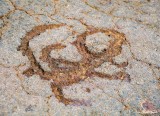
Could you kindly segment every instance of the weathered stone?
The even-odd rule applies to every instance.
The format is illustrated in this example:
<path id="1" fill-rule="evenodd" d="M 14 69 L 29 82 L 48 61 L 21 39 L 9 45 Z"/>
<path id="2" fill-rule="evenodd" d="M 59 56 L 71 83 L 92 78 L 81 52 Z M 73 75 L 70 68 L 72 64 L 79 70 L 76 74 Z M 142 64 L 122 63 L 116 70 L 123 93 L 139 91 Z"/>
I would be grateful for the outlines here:
<path id="1" fill-rule="evenodd" d="M 61 115 L 68 116 L 99 116 L 114 115 L 112 116 L 122 115 L 126 116 L 131 115 L 135 116 L 144 115 L 159 115 L 160 111 L 160 85 L 159 87 L 160 74 L 160 4 L 158 0 L 143 0 L 139 1 L 133 0 L 126 0 L 122 1 L 118 0 L 44 0 L 40 1 L 32 0 L 0 0 L 0 59 L 0 115 L 20 115 L 29 116 L 27 115 L 57 116 Z"/>

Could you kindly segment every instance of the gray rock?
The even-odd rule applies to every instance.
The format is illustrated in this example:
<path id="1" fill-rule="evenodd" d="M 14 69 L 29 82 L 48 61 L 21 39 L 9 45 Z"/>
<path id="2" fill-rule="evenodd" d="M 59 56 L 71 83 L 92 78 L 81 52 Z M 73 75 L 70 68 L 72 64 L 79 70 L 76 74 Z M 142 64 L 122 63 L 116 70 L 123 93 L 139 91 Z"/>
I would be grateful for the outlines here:
<path id="1" fill-rule="evenodd" d="M 131 115 L 135 116 L 144 115 L 159 115 L 160 111 L 160 93 L 159 88 L 160 66 L 160 25 L 159 0 L 143 0 L 139 1 L 131 0 L 124 1 L 116 0 L 38 0 L 0 0 L 0 54 L 0 115 L 26 116 L 30 115 L 41 116 L 57 116 L 61 115 L 68 116 L 100 116 L 111 115 L 115 116 L 122 115 L 126 116 Z M 44 71 L 50 72 L 51 70 L 47 62 L 42 61 L 40 58 L 42 54 L 42 49 L 51 44 L 60 43 L 67 47 L 58 51 L 54 50 L 51 51 L 50 56 L 54 58 L 59 58 L 70 61 L 79 62 L 83 57 L 72 43 L 76 40 L 79 35 L 83 34 L 87 31 L 89 33 L 93 31 L 93 27 L 99 29 L 106 29 L 123 34 L 126 40 L 119 49 L 122 49 L 121 53 L 114 57 L 112 63 L 108 61 L 104 63 L 99 67 L 95 67 L 95 70 L 102 73 L 113 75 L 119 72 L 125 72 L 131 80 L 129 83 L 124 80 L 110 80 L 107 78 L 89 76 L 85 80 L 68 86 L 62 87 L 64 96 L 66 98 L 70 98 L 75 100 L 75 104 L 66 105 L 58 100 L 52 91 L 51 84 L 55 81 L 51 80 L 44 80 L 40 75 L 36 74 L 29 76 L 22 73 L 32 65 L 27 56 L 23 56 L 22 52 L 18 50 L 18 46 L 21 45 L 22 39 L 36 26 L 42 25 L 46 26 L 51 24 L 63 24 L 63 26 L 55 29 L 48 29 L 31 39 L 28 45 L 33 52 L 33 55 Z M 99 32 L 86 37 L 86 45 L 90 51 L 99 52 L 108 47 L 110 43 L 115 38 L 107 36 L 103 33 Z M 121 64 L 125 62 L 129 64 L 124 67 L 119 67 L 113 63 Z"/>

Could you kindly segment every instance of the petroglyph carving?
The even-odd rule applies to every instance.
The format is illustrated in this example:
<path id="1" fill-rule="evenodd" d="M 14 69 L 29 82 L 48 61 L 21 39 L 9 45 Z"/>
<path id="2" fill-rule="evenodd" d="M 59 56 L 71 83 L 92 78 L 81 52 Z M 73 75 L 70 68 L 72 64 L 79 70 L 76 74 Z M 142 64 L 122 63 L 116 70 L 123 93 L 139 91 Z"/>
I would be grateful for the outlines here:
<path id="1" fill-rule="evenodd" d="M 42 79 L 49 80 L 53 80 L 52 84 L 51 82 L 51 87 L 53 92 L 55 96 L 58 100 L 66 105 L 70 104 L 74 104 L 77 103 L 81 105 L 88 105 L 82 100 L 75 100 L 68 98 L 65 97 L 63 93 L 63 87 L 72 85 L 73 83 L 77 83 L 91 77 L 96 76 L 101 78 L 112 79 L 119 79 L 123 80 L 127 78 L 129 79 L 129 75 L 125 72 L 125 68 L 128 64 L 129 63 L 125 62 L 121 64 L 117 64 L 113 59 L 117 55 L 121 54 L 122 46 L 125 42 L 126 41 L 125 36 L 123 33 L 119 33 L 118 31 L 110 29 L 96 28 L 91 26 L 87 26 L 87 30 L 83 33 L 79 35 L 77 35 L 77 39 L 73 42 L 71 44 L 75 46 L 80 54 L 84 57 L 78 62 L 74 62 L 63 59 L 56 59 L 51 57 L 50 54 L 51 50 L 62 49 L 66 47 L 66 46 L 59 43 L 49 45 L 42 49 L 42 55 L 40 58 L 42 61 L 47 62 L 49 67 L 50 67 L 51 71 L 45 71 L 37 61 L 29 45 L 30 40 L 49 29 L 56 29 L 61 27 L 65 25 L 63 24 L 51 24 L 49 25 L 42 25 L 34 27 L 31 31 L 27 32 L 25 36 L 22 40 L 21 44 L 18 48 L 22 53 L 23 55 L 27 56 L 30 62 L 30 68 L 23 72 L 26 76 L 30 76 L 34 74 L 35 74 L 39 75 Z M 97 53 L 89 50 L 86 44 L 86 37 L 93 34 L 97 34 L 95 33 L 102 33 L 112 38 L 113 39 L 109 40 L 109 45 L 108 47 L 103 49 L 102 51 Z M 98 67 L 105 62 L 110 62 L 110 64 L 114 65 L 120 68 L 124 69 L 124 70 L 112 75 L 98 72 L 97 73 L 94 69 Z M 59 67 L 57 64 L 59 64 L 62 63 L 66 65 L 66 67 Z M 68 65 L 71 67 L 67 67 Z"/>

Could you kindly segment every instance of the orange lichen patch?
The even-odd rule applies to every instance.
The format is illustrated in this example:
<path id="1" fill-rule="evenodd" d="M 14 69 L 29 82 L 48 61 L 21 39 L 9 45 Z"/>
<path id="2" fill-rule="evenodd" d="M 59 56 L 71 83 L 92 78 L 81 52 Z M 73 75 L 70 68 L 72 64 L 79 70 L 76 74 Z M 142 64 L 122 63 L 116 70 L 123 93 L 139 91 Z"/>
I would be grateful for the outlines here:
<path id="1" fill-rule="evenodd" d="M 65 48 L 66 46 L 60 43 L 49 45 L 42 49 L 42 55 L 40 58 L 42 61 L 47 62 L 49 67 L 50 67 L 51 71 L 44 71 L 40 64 L 37 62 L 35 57 L 33 54 L 33 52 L 29 46 L 29 41 L 35 37 L 36 36 L 40 35 L 40 33 L 44 32 L 48 29 L 54 29 L 59 28 L 65 24 L 51 24 L 49 25 L 42 25 L 34 27 L 31 31 L 30 30 L 22 40 L 21 44 L 18 49 L 22 52 L 22 54 L 27 56 L 30 62 L 30 68 L 24 72 L 25 75 L 30 76 L 34 74 L 38 74 L 42 79 L 49 80 L 53 80 L 52 84 L 51 82 L 51 87 L 53 92 L 58 100 L 66 105 L 71 104 L 77 103 L 82 105 L 86 105 L 87 104 L 83 101 L 70 99 L 71 98 L 65 98 L 63 92 L 63 87 L 66 86 L 72 85 L 74 83 L 79 83 L 80 81 L 84 81 L 85 79 L 89 77 L 96 76 L 103 78 L 112 79 L 117 79 L 124 80 L 125 78 L 129 78 L 129 75 L 127 74 L 123 71 L 117 73 L 113 75 L 106 74 L 98 72 L 97 73 L 94 69 L 98 67 L 103 63 L 106 62 L 110 62 L 111 64 L 121 68 L 125 68 L 128 64 L 127 62 L 121 63 L 123 64 L 118 64 L 114 62 L 113 58 L 121 53 L 122 47 L 121 49 L 122 44 L 126 41 L 125 38 L 124 34 L 120 33 L 115 30 L 105 29 L 93 28 L 95 27 L 88 26 L 87 31 L 77 36 L 76 42 L 75 40 L 72 44 L 72 45 L 76 46 L 77 49 L 79 53 L 83 56 L 81 60 L 78 62 L 74 62 L 59 58 L 59 59 L 52 58 L 49 53 L 53 50 L 59 50 Z M 93 34 L 100 33 L 98 32 L 106 34 L 107 36 L 111 36 L 113 39 L 109 41 L 109 47 L 103 50 L 102 52 L 98 53 L 94 53 L 88 50 L 88 48 L 85 42 L 86 42 L 86 37 Z M 62 67 L 58 66 L 61 64 L 65 65 Z"/>

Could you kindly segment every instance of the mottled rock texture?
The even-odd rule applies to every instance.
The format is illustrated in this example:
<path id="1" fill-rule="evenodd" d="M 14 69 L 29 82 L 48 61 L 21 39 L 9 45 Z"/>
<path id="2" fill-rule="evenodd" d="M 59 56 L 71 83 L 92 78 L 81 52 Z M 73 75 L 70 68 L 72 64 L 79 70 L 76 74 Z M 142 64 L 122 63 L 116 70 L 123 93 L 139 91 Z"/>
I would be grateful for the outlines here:
<path id="1" fill-rule="evenodd" d="M 160 0 L 0 0 L 0 89 L 0 116 L 89 116 L 136 116 L 147 115 L 160 116 L 160 25 Z"/>

